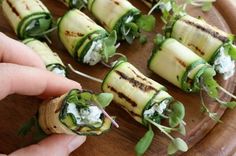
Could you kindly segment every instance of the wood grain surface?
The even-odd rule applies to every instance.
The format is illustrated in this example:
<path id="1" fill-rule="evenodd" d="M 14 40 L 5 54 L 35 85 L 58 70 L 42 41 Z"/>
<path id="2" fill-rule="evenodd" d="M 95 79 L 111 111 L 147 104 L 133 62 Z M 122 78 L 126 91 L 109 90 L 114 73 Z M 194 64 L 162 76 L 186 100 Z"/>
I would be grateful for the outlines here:
<path id="1" fill-rule="evenodd" d="M 121 41 L 121 47 L 117 50 L 128 56 L 129 61 L 133 64 L 142 72 L 149 77 L 163 84 L 169 89 L 169 93 L 177 99 L 185 104 L 186 110 L 187 136 L 184 138 L 192 149 L 182 155 L 207 155 L 217 155 L 222 156 L 233 155 L 236 151 L 236 120 L 233 118 L 236 117 L 236 110 L 226 110 L 220 107 L 214 102 L 207 98 L 208 105 L 212 111 L 216 111 L 219 115 L 223 115 L 221 120 L 225 123 L 217 124 L 200 112 L 200 102 L 198 94 L 187 94 L 149 71 L 146 66 L 146 62 L 150 55 L 153 46 L 152 41 L 156 33 L 161 31 L 162 26 L 159 13 L 155 13 L 157 20 L 157 25 L 155 31 L 151 33 L 147 33 L 150 42 L 141 46 L 137 40 L 131 45 Z M 72 156 L 95 156 L 106 156 L 110 155 L 117 156 L 127 156 L 134 155 L 134 147 L 137 142 L 146 132 L 146 128 L 136 122 L 123 110 L 114 103 L 107 110 L 112 115 L 116 115 L 120 127 L 119 129 L 113 128 L 107 133 L 101 136 L 95 137 L 88 137 L 87 141 L 80 148 L 73 152 Z M 0 153 L 9 153 L 19 148 L 33 143 L 34 141 L 31 135 L 24 138 L 17 136 L 17 131 L 21 125 L 37 112 L 38 105 L 43 102 L 35 97 L 31 97 L 16 95 L 11 95 L 0 102 Z M 236 4 L 235 0 L 217 0 L 214 7 L 210 12 L 204 13 L 198 8 L 189 7 L 188 12 L 194 16 L 203 16 L 209 23 L 229 32 L 236 34 Z M 70 63 L 75 67 L 86 73 L 102 79 L 109 69 L 100 64 L 93 67 L 89 67 L 85 65 L 80 65 L 72 59 L 58 39 L 56 31 L 50 36 L 53 43 L 49 46 L 60 55 L 65 64 Z M 155 128 L 155 137 L 151 147 L 145 155 L 166 155 L 166 145 L 170 141 Z M 68 10 L 64 5 L 55 0 L 42 0 L 52 13 L 55 19 L 63 15 Z M 84 88 L 100 92 L 100 84 L 88 80 L 69 72 L 69 78 L 80 82 Z M 17 39 L 13 31 L 2 14 L 2 10 L 0 8 L 0 30 L 11 37 Z M 217 77 L 218 82 L 229 91 L 233 92 L 236 84 L 235 76 L 226 82 L 221 77 Z M 138 0 L 131 0 L 131 2 L 145 13 L 149 10 L 145 5 Z M 221 98 L 229 101 L 229 97 L 221 94 Z"/>

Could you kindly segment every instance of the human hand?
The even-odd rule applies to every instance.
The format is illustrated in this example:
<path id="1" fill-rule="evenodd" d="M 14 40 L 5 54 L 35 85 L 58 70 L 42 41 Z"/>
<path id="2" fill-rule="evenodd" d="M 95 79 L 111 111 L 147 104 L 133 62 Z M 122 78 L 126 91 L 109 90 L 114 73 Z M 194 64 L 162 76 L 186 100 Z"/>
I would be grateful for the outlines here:
<path id="1" fill-rule="evenodd" d="M 46 70 L 45 66 L 39 56 L 30 49 L 21 43 L 10 38 L 1 33 L 0 34 L 0 71 L 1 75 L 0 79 L 1 89 L 0 96 L 0 100 L 11 94 L 32 95 L 38 95 L 41 97 L 48 97 L 59 96 L 72 89 L 75 88 L 81 89 L 80 84 L 76 82 L 50 72 Z M 10 154 L 9 156 L 66 156 L 68 155 L 85 141 L 86 137 L 81 136 L 65 135 L 53 135 L 38 143 L 25 148 L 20 149 Z"/>

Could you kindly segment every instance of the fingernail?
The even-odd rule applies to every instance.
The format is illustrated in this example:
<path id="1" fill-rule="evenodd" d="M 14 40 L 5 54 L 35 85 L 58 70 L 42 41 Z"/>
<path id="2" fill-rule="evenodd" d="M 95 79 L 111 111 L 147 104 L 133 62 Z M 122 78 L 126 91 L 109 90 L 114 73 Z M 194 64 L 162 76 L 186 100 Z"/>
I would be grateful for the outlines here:
<path id="1" fill-rule="evenodd" d="M 86 138 L 85 136 L 75 136 L 70 142 L 68 145 L 68 148 L 70 152 L 74 151 L 76 149 L 80 146 L 85 142 Z"/>

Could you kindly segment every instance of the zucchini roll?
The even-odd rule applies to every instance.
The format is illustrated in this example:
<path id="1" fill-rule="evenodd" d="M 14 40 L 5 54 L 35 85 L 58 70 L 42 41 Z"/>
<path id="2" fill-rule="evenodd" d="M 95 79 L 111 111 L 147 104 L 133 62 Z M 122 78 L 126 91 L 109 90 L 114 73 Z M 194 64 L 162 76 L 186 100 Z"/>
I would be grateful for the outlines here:
<path id="1" fill-rule="evenodd" d="M 222 31 L 217 28 L 210 25 L 203 20 L 199 19 L 186 15 L 177 20 L 172 26 L 171 32 L 169 32 L 171 37 L 174 38 L 192 50 L 206 61 L 213 66 L 216 71 L 224 76 L 224 79 L 227 79 L 233 75 L 235 70 L 235 63 L 234 59 L 236 58 L 236 46 L 233 45 L 234 37 L 232 34 L 228 34 Z"/>
<path id="2" fill-rule="evenodd" d="M 74 89 L 62 96 L 43 103 L 39 109 L 39 124 L 42 129 L 46 134 L 57 133 L 69 134 L 88 135 L 99 135 L 105 132 L 110 129 L 111 125 L 111 120 L 103 115 L 102 110 L 95 104 L 98 104 L 96 100 L 100 94 L 97 95 L 87 91 L 82 91 Z"/>
<path id="3" fill-rule="evenodd" d="M 132 65 L 130 63 L 122 61 L 117 63 L 109 73 L 108 73 L 103 81 L 102 88 L 103 92 L 112 93 L 114 97 L 114 101 L 130 114 L 136 121 L 150 128 L 147 133 L 152 133 L 151 125 L 156 127 L 170 138 L 172 142 L 170 146 L 174 146 L 175 152 L 179 150 L 186 151 L 188 147 L 184 141 L 179 138 L 177 139 L 182 141 L 181 142 L 184 148 L 178 148 L 175 143 L 176 138 L 171 137 L 169 133 L 174 129 L 180 129 L 173 127 L 181 126 L 180 130 L 184 128 L 184 123 L 183 119 L 185 113 L 183 104 L 177 101 L 170 95 L 166 92 L 166 88 L 160 84 L 145 76 Z M 137 155 L 142 155 L 146 151 L 148 147 L 151 143 L 153 136 L 150 138 L 146 138 L 146 135 L 143 136 L 145 137 L 141 139 L 136 146 L 136 151 Z M 169 127 L 161 125 L 161 122 L 163 118 L 169 119 Z M 174 112 L 178 109 L 178 113 Z M 181 134 L 185 134 L 183 133 L 178 130 Z M 168 153 L 172 153 L 169 150 Z"/>
<path id="4" fill-rule="evenodd" d="M 19 38 L 23 39 L 31 37 L 40 37 L 40 34 L 46 31 L 51 28 L 52 22 L 52 17 L 49 11 L 43 4 L 40 0 L 3 0 L 2 5 L 2 9 L 5 16 L 8 20 L 10 24 Z"/>
<path id="5" fill-rule="evenodd" d="M 87 3 L 87 0 L 59 0 L 62 2 L 68 7 L 71 8 L 76 8 L 80 10 L 81 8 L 86 7 Z"/>
<path id="6" fill-rule="evenodd" d="M 62 61 L 59 56 L 50 49 L 47 44 L 38 40 L 31 38 L 27 39 L 26 39 L 22 42 L 25 44 L 29 47 L 40 56 L 43 61 L 45 65 L 48 70 L 55 73 L 59 75 L 66 76 L 66 69 Z"/>
<path id="7" fill-rule="evenodd" d="M 149 60 L 148 65 L 149 69 L 156 73 L 176 86 L 187 92 L 195 92 L 199 91 L 200 87 L 200 79 L 203 73 L 207 70 L 212 68 L 209 64 L 200 57 L 194 53 L 189 49 L 177 41 L 177 40 L 170 38 L 163 41 L 160 46 L 155 48 L 151 57 Z"/>
<path id="8" fill-rule="evenodd" d="M 127 62 L 122 62 L 115 66 L 107 75 L 103 81 L 102 88 L 104 92 L 112 93 L 114 96 L 114 101 L 120 105 L 137 121 L 144 124 L 145 122 L 144 117 L 143 119 L 144 114 L 143 113 L 154 105 L 154 103 L 157 103 L 157 107 L 161 103 L 165 104 L 171 102 L 171 96 L 166 92 L 166 88 L 160 84 L 146 77 L 135 68 L 134 66 Z M 163 107 L 159 109 L 164 109 Z"/>
<path id="9" fill-rule="evenodd" d="M 63 44 L 70 54 L 72 56 L 77 60 L 82 63 L 88 64 L 90 65 L 94 65 L 104 59 L 106 63 L 107 59 L 114 54 L 116 50 L 115 46 L 116 40 L 116 32 L 113 31 L 111 34 L 108 34 L 105 29 L 104 29 L 98 25 L 82 12 L 76 9 L 74 9 L 69 11 L 62 17 L 58 23 L 58 31 L 60 39 Z M 67 24 L 72 23 L 74 24 Z"/>
<path id="10" fill-rule="evenodd" d="M 126 0 L 88 0 L 88 8 L 92 14 L 96 17 L 108 32 L 110 32 L 114 30 L 117 32 L 118 38 L 119 39 L 125 39 L 128 41 L 127 42 L 131 43 L 136 36 L 137 35 L 138 27 L 135 23 L 136 19 L 140 16 L 140 11 L 129 2 Z"/>

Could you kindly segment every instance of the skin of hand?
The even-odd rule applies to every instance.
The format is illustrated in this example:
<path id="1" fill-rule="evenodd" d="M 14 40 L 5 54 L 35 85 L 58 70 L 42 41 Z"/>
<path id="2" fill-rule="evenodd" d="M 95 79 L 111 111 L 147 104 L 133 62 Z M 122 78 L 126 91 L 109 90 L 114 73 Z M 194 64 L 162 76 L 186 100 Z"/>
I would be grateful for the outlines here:
<path id="1" fill-rule="evenodd" d="M 8 37 L 0 32 L 0 72 L 1 74 L 0 79 L 1 89 L 0 96 L 0 100 L 11 94 L 31 95 L 30 96 L 36 95 L 44 98 L 51 97 L 59 96 L 72 89 L 75 88 L 81 89 L 80 84 L 76 82 L 50 72 L 46 70 L 45 66 L 39 56 L 35 53 L 29 48 L 23 44 L 19 42 Z M 52 135 L 38 143 L 18 150 L 8 155 L 11 156 L 66 156 L 68 155 L 82 144 L 83 144 L 87 137 L 72 135 L 57 134 Z M 5 156 L 4 154 L 0 154 L 0 156 Z"/>

